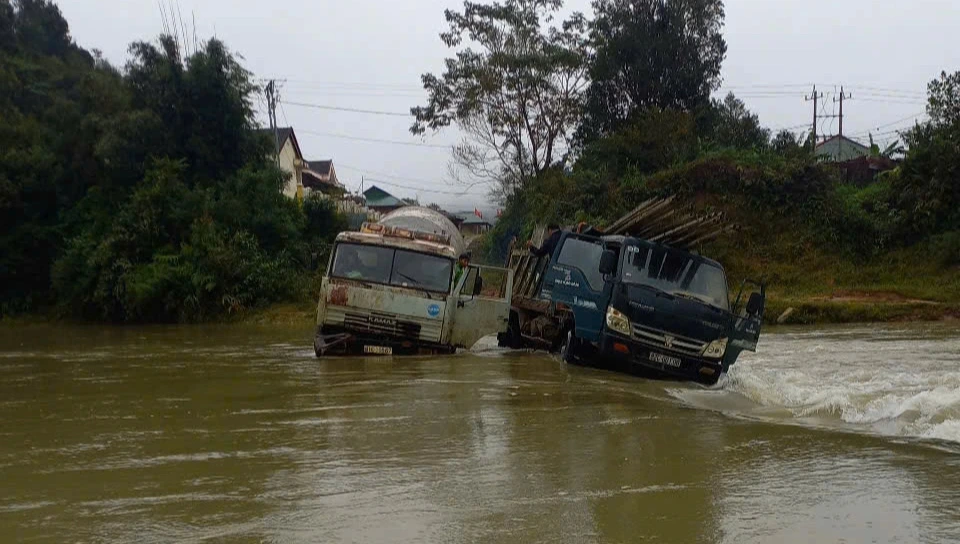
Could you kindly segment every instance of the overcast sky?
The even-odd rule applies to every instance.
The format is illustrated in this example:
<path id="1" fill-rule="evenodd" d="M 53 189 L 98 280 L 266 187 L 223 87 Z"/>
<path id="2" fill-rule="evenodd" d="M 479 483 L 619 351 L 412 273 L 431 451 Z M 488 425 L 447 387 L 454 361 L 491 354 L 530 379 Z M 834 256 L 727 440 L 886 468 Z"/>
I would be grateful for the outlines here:
<path id="1" fill-rule="evenodd" d="M 726 38 L 729 49 L 723 68 L 724 93 L 733 90 L 768 127 L 800 129 L 812 122 L 812 104 L 803 100 L 814 82 L 827 96 L 822 100 L 827 113 L 833 113 L 841 84 L 854 96 L 845 106 L 844 133 L 865 140 L 867 130 L 886 142 L 924 111 L 926 83 L 942 71 L 960 70 L 960 48 L 953 46 L 960 23 L 960 11 L 948 0 L 727 0 Z M 178 0 L 186 25 L 194 18 L 198 38 L 217 36 L 243 57 L 246 65 L 257 77 L 284 79 L 282 93 L 284 101 L 401 113 L 425 101 L 418 79 L 424 71 L 439 71 L 448 52 L 437 35 L 444 29 L 443 9 L 463 6 L 460 0 L 290 0 L 267 2 L 260 0 Z M 490 209 L 483 188 L 473 188 L 468 196 L 456 195 L 464 189 L 447 182 L 448 144 L 456 141 L 456 133 L 441 133 L 422 140 L 409 135 L 410 118 L 323 110 L 286 104 L 278 115 L 281 124 L 293 126 L 307 160 L 333 159 L 341 182 L 357 190 L 363 177 L 401 197 L 414 197 L 452 207 Z M 157 0 L 58 0 L 76 41 L 85 48 L 101 50 L 110 61 L 121 66 L 126 61 L 129 42 L 154 38 L 163 30 Z M 567 0 L 566 9 L 590 13 L 589 0 Z M 428 144 L 433 147 L 350 140 L 341 136 Z M 838 129 L 835 120 L 824 120 L 820 132 L 834 135 Z"/>

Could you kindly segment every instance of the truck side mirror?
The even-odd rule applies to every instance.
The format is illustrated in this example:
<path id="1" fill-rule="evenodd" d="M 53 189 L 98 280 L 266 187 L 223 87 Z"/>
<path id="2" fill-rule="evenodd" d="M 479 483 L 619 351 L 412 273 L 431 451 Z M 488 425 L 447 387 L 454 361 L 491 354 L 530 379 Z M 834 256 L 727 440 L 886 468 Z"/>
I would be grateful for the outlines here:
<path id="1" fill-rule="evenodd" d="M 480 295 L 482 291 L 483 287 L 483 281 L 478 270 L 474 284 L 472 295 L 475 297 Z"/>
<path id="2" fill-rule="evenodd" d="M 617 257 L 615 252 L 610 250 L 604 250 L 601 256 L 599 268 L 599 272 L 604 275 L 614 274 L 616 272 L 617 262 Z"/>
<path id="3" fill-rule="evenodd" d="M 754 292 L 750 297 L 745 308 L 747 315 L 754 316 L 759 315 L 762 310 L 763 306 L 763 296 L 759 293 Z"/>

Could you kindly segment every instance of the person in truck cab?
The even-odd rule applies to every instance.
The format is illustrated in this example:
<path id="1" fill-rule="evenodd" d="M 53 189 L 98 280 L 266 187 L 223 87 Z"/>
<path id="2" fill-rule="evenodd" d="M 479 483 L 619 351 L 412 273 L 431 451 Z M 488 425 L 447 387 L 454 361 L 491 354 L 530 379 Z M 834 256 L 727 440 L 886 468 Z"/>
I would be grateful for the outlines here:
<path id="1" fill-rule="evenodd" d="M 551 257 L 556 248 L 561 236 L 561 231 L 559 225 L 555 224 L 550 224 L 547 228 L 547 237 L 542 246 L 539 248 L 535 248 L 531 240 L 527 242 L 527 246 L 531 253 L 538 257 Z"/>
<path id="2" fill-rule="evenodd" d="M 460 280 L 462 276 L 469 266 L 470 262 L 470 256 L 467 252 L 460 255 L 456 265 L 454 277 L 454 286 L 458 285 Z"/>

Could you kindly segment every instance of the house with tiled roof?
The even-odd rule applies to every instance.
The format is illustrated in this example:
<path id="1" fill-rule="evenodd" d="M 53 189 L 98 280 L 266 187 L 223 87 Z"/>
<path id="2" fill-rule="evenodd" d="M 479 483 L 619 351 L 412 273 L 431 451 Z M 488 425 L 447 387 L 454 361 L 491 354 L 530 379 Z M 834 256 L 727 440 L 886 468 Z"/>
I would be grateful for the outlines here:
<path id="1" fill-rule="evenodd" d="M 372 186 L 362 193 L 366 200 L 366 207 L 379 213 L 385 214 L 400 208 L 408 205 L 400 199 L 383 190 L 376 186 Z"/>
<path id="2" fill-rule="evenodd" d="M 329 196 L 339 198 L 344 195 L 345 189 L 338 179 L 334 165 L 332 160 L 322 160 L 318 161 L 306 161 L 306 165 L 302 173 L 302 184 L 306 190 L 319 192 Z"/>
<path id="3" fill-rule="evenodd" d="M 870 155 L 870 148 L 856 141 L 842 135 L 837 135 L 816 144 L 815 151 L 816 156 L 824 159 L 830 162 L 840 163 L 856 159 Z"/>
<path id="4" fill-rule="evenodd" d="M 464 236 L 474 236 L 483 234 L 490 230 L 493 226 L 491 222 L 485 218 L 478 216 L 476 212 L 463 211 L 455 214 L 460 218 L 459 229 Z"/>

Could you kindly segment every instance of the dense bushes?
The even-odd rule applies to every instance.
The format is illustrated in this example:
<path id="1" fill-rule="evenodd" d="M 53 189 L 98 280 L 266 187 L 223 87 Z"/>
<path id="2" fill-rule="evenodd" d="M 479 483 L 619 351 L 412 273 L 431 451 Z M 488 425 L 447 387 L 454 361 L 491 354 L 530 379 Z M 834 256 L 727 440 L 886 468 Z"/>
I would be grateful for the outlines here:
<path id="1" fill-rule="evenodd" d="M 0 315 L 52 306 L 69 316 L 116 321 L 194 321 L 237 312 L 280 300 L 302 297 L 311 286 L 326 243 L 344 223 L 333 207 L 312 197 L 302 206 L 280 194 L 285 179 L 272 160 L 270 143 L 256 133 L 252 101 L 256 88 L 249 74 L 223 44 L 213 39 L 185 58 L 175 40 L 165 35 L 157 44 L 137 43 L 131 46 L 132 57 L 123 74 L 74 45 L 58 9 L 46 0 L 21 0 L 13 10 L 8 0 L 0 0 L 0 107 Z"/>
<path id="2" fill-rule="evenodd" d="M 503 220 L 495 228 L 487 245 L 494 260 L 502 259 L 509 237 L 529 234 L 534 224 L 556 221 L 571 224 L 582 220 L 597 224 L 608 223 L 653 196 L 676 195 L 703 210 L 723 210 L 755 239 L 770 238 L 770 232 L 788 233 L 794 244 L 813 246 L 843 258 L 857 260 L 870 259 L 896 248 L 926 243 L 933 257 L 946 265 L 956 260 L 955 233 L 960 226 L 960 150 L 952 125 L 929 125 L 916 128 L 907 139 L 911 146 L 901 167 L 880 176 L 874 183 L 861 187 L 845 184 L 836 166 L 818 161 L 801 145 L 753 145 L 716 149 L 716 140 L 698 136 L 690 115 L 660 111 L 643 115 L 631 126 L 586 147 L 571 171 L 552 170 L 527 184 L 526 188 L 509 198 Z"/>

